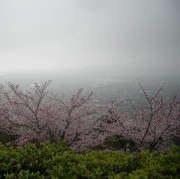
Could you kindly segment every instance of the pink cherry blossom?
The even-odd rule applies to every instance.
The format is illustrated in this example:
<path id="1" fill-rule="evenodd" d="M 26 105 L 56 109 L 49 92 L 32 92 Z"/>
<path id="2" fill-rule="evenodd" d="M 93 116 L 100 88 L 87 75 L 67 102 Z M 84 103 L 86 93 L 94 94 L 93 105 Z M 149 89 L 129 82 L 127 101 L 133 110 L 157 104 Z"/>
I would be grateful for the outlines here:
<path id="1" fill-rule="evenodd" d="M 134 145 L 135 150 L 145 149 L 162 151 L 168 148 L 172 143 L 174 136 L 180 136 L 180 101 L 177 96 L 170 100 L 166 101 L 157 99 L 158 94 L 161 92 L 162 88 L 157 91 L 154 96 L 149 96 L 140 83 L 140 86 L 148 105 L 139 110 L 135 108 L 129 112 L 125 112 L 121 110 L 120 103 L 122 106 L 123 101 L 118 99 L 103 105 L 99 105 L 95 104 L 91 101 L 92 97 L 92 93 L 84 96 L 82 88 L 69 99 L 62 99 L 52 93 L 48 90 L 51 80 L 40 84 L 35 83 L 33 90 L 29 91 L 20 89 L 19 85 L 9 83 L 8 86 L 1 86 L 0 101 L 0 131 L 16 136 L 16 143 L 19 145 L 23 145 L 29 142 L 39 142 L 48 140 L 52 142 L 65 141 L 70 146 L 77 150 L 81 151 L 104 144 L 107 139 L 115 136 L 126 142 L 125 143 L 124 150 L 129 150 L 128 146 Z"/>

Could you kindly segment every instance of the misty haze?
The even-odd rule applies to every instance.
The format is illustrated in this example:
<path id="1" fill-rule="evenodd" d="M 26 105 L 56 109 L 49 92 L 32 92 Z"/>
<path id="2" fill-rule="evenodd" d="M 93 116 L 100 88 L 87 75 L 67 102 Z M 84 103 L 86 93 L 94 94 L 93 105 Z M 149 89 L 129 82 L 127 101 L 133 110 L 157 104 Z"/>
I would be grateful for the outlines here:
<path id="1" fill-rule="evenodd" d="M 0 143 L 6 143 L 10 141 L 12 145 L 24 146 L 29 143 L 38 144 L 49 141 L 54 144 L 64 141 L 67 146 L 78 152 L 83 152 L 89 149 L 105 150 L 119 150 L 125 152 L 136 153 L 146 149 L 150 152 L 155 150 L 161 153 L 168 151 L 174 144 L 180 146 L 180 100 L 179 96 L 180 84 L 180 0 L 174 0 L 52 0 L 0 0 Z M 167 174 L 167 178 L 172 178 L 176 175 Z M 118 175 L 118 178 L 123 178 L 123 175 Z M 152 175 L 147 178 L 157 178 Z M 16 169 L 15 174 L 21 171 Z M 50 171 L 45 168 L 41 171 Z M 100 176 L 91 178 L 104 178 Z M 9 173 L 8 169 L 3 171 Z M 128 174 L 129 170 L 123 172 Z M 93 173 L 102 173 L 98 171 Z M 25 166 L 23 162 L 22 168 Z"/>
<path id="2" fill-rule="evenodd" d="M 35 82 L 40 82 L 48 80 L 53 80 L 52 84 L 59 93 L 71 93 L 82 87 L 89 91 L 92 90 L 95 94 L 98 89 L 98 95 L 102 94 L 110 97 L 121 96 L 132 88 L 137 85 L 138 80 L 144 84 L 161 86 L 164 81 L 166 84 L 166 89 L 171 95 L 176 92 L 180 84 L 180 25 L 179 21 L 180 13 L 180 4 L 178 0 L 171 1 L 167 0 L 152 1 L 116 0 L 110 1 L 104 0 L 94 1 L 81 0 L 73 1 L 74 0 L 62 1 L 55 0 L 51 1 L 44 1 L 2 0 L 0 4 L 0 78 L 2 83 L 13 82 L 27 86 L 31 85 Z M 138 88 L 129 93 L 135 92 Z"/>

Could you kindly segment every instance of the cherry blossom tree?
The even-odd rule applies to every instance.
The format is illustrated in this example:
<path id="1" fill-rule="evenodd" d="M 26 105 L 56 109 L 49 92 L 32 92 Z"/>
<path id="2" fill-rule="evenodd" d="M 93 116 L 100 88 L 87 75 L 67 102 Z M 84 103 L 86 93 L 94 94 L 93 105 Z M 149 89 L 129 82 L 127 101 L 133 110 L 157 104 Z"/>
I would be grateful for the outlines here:
<path id="1" fill-rule="evenodd" d="M 16 142 L 20 145 L 25 144 L 30 141 L 42 141 L 49 140 L 55 142 L 65 140 L 70 146 L 77 147 L 81 142 L 85 144 L 87 133 L 90 137 L 90 135 L 94 121 L 92 119 L 92 115 L 96 115 L 96 109 L 88 103 L 92 95 L 91 94 L 84 96 L 81 89 L 74 95 L 68 100 L 62 100 L 48 91 L 47 89 L 50 83 L 50 81 L 40 84 L 35 84 L 33 91 L 21 90 L 18 85 L 9 83 L 8 88 L 4 87 L 1 88 L 1 104 L 0 108 L 1 116 L 1 126 L 2 130 L 11 135 L 15 135 L 17 139 Z"/>
<path id="2" fill-rule="evenodd" d="M 152 96 L 147 93 L 141 84 L 139 84 L 146 100 L 147 105 L 140 109 L 138 109 L 133 105 L 134 109 L 129 112 L 122 112 L 118 107 L 119 104 L 113 101 L 103 122 L 104 122 L 103 128 L 109 132 L 109 136 L 113 137 L 114 135 L 114 139 L 120 142 L 124 141 L 124 150 L 127 150 L 127 145 L 133 145 L 135 150 L 147 149 L 151 151 L 156 150 L 162 151 L 167 149 L 172 143 L 174 137 L 180 137 L 180 101 L 176 95 L 171 99 L 166 101 L 162 99 L 157 99 L 158 95 L 159 95 L 163 88 L 161 88 Z"/>
<path id="3" fill-rule="evenodd" d="M 122 143 L 121 148 L 127 151 L 128 145 L 133 146 L 136 151 L 143 149 L 155 150 L 159 150 L 161 151 L 171 145 L 173 137 L 180 135 L 179 126 L 180 128 L 180 101 L 177 97 L 177 94 L 173 99 L 166 101 L 157 99 L 157 97 L 163 89 L 161 88 L 156 92 L 154 96 L 148 95 L 140 83 L 141 90 L 144 94 L 147 104 L 143 109 L 135 109 L 128 112 L 121 111 L 119 104 L 122 104 L 122 100 L 118 99 L 106 104 L 99 106 L 96 105 L 91 101 L 92 93 L 88 95 L 83 95 L 83 90 L 81 89 L 69 99 L 62 99 L 50 92 L 48 88 L 50 81 L 47 82 L 39 84 L 35 83 L 34 88 L 28 91 L 20 89 L 18 85 L 11 83 L 6 86 L 1 86 L 0 101 L 0 130 L 16 137 L 16 143 L 19 145 L 23 145 L 29 142 L 39 142 L 48 140 L 52 142 L 65 141 L 70 146 L 77 150 L 84 150 L 91 147 L 102 146 L 106 144 L 107 139 L 113 139 L 118 140 L 119 143 Z"/>

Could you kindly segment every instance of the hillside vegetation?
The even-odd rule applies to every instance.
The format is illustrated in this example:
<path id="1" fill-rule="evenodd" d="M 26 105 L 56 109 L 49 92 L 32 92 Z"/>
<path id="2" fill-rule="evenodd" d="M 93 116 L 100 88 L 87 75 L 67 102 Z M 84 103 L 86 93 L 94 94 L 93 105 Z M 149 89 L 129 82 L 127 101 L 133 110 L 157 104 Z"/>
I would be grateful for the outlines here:
<path id="1" fill-rule="evenodd" d="M 169 151 L 165 154 L 161 154 L 158 152 L 149 152 L 144 150 L 138 153 L 134 154 L 116 151 L 98 151 L 90 150 L 83 154 L 82 153 L 78 153 L 69 148 L 65 143 L 60 143 L 54 144 L 45 142 L 47 143 L 42 143 L 37 146 L 33 144 L 29 144 L 24 147 L 14 147 L 8 144 L 4 145 L 0 144 L 0 178 L 32 178 L 36 179 L 41 178 L 45 179 L 48 178 L 62 178 L 66 179 L 68 178 L 77 179 L 82 178 L 101 179 L 105 178 L 112 179 L 137 179 L 168 179 L 172 178 L 176 179 L 180 178 L 180 148 L 174 147 Z"/>

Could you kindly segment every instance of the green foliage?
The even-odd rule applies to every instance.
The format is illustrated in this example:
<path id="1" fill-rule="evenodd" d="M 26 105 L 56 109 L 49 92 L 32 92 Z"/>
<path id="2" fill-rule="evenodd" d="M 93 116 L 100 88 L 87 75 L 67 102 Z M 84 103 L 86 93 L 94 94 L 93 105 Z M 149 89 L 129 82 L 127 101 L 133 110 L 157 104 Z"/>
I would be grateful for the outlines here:
<path id="1" fill-rule="evenodd" d="M 0 178 L 9 178 L 7 179 L 22 178 L 24 179 L 29 178 L 35 179 L 58 178 L 71 179 L 87 178 L 94 179 L 92 178 L 127 179 L 152 179 L 156 178 L 163 179 L 172 178 L 176 179 L 180 178 L 180 148 L 176 147 L 172 148 L 168 153 L 162 154 L 155 152 L 142 151 L 139 153 L 133 154 L 116 151 L 111 152 L 90 150 L 84 154 L 75 152 L 67 147 L 65 143 L 54 144 L 46 142 L 38 145 L 32 144 L 22 147 L 15 147 L 9 144 L 0 144 Z"/>
<path id="2" fill-rule="evenodd" d="M 15 140 L 15 137 L 4 133 L 0 131 L 0 142 L 5 143 L 11 142 Z"/>

